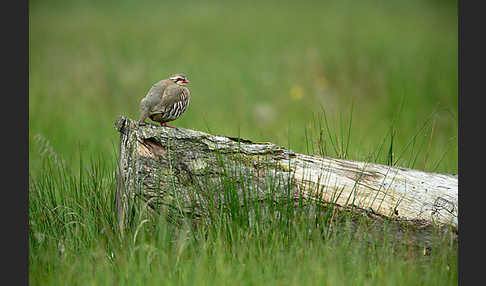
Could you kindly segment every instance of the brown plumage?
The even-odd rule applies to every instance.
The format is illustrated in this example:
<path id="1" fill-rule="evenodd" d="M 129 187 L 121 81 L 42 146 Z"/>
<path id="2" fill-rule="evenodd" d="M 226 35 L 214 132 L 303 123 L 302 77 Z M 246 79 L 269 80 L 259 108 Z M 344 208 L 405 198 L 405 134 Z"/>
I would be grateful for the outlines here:
<path id="1" fill-rule="evenodd" d="M 147 117 L 154 121 L 159 122 L 161 126 L 172 127 L 167 125 L 167 122 L 175 120 L 181 116 L 184 113 L 188 106 L 190 101 L 190 92 L 185 85 L 188 81 L 185 75 L 181 74 L 175 74 L 168 79 L 162 80 L 153 85 L 145 97 L 140 101 L 140 117 L 139 124 L 143 126 Z"/>

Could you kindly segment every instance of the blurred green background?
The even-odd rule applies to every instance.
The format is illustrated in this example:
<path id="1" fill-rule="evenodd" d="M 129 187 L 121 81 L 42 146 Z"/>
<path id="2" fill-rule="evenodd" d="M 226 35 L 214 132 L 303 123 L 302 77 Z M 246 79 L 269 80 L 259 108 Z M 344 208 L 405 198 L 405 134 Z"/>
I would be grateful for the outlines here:
<path id="1" fill-rule="evenodd" d="M 313 147 L 322 132 L 329 156 L 386 163 L 393 133 L 393 154 L 397 165 L 441 172 L 457 173 L 457 114 L 458 60 L 457 1 L 351 1 L 334 1 L 29 1 L 29 160 L 31 174 L 41 169 L 43 159 L 57 157 L 76 169 L 81 158 L 100 157 L 107 161 L 115 159 L 119 135 L 113 128 L 113 121 L 122 114 L 137 120 L 139 102 L 154 83 L 174 73 L 184 72 L 190 80 L 191 104 L 185 114 L 171 125 L 258 141 L 269 141 L 303 153 L 316 153 Z M 336 148 L 344 141 L 349 143 L 347 150 Z M 324 114 L 329 128 L 325 128 Z"/>

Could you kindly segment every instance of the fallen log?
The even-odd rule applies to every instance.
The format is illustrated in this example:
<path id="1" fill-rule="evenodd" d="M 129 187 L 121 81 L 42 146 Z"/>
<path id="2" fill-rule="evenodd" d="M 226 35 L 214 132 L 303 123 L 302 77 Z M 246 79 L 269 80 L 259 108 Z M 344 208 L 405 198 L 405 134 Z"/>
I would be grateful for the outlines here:
<path id="1" fill-rule="evenodd" d="M 126 225 L 128 203 L 135 198 L 141 198 L 152 210 L 163 205 L 176 205 L 180 212 L 195 215 L 203 215 L 207 206 L 204 195 L 200 195 L 201 191 L 213 186 L 220 186 L 227 177 L 233 178 L 239 186 L 238 195 L 240 199 L 262 200 L 270 198 L 277 201 L 291 196 L 305 198 L 321 204 L 331 204 L 338 207 L 366 213 L 371 217 L 388 219 L 424 229 L 437 226 L 452 229 L 456 234 L 458 227 L 458 178 L 454 175 L 435 173 L 371 163 L 299 154 L 270 143 L 258 143 L 243 139 L 208 134 L 203 132 L 180 128 L 169 128 L 152 125 L 138 126 L 137 122 L 121 115 L 115 122 L 115 129 L 120 132 L 120 140 L 117 176 L 116 200 L 117 216 L 122 230 Z M 224 198 L 218 197 L 214 200 L 224 204 Z"/>

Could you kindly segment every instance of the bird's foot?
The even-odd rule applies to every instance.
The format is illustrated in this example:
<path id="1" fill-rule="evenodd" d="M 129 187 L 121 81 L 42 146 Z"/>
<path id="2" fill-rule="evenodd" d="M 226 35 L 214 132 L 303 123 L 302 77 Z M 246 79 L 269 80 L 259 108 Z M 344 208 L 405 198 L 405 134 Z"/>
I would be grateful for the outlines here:
<path id="1" fill-rule="evenodd" d="M 159 124 L 163 127 L 175 128 L 173 127 L 175 126 L 170 126 L 166 124 L 168 123 L 163 123 Z"/>

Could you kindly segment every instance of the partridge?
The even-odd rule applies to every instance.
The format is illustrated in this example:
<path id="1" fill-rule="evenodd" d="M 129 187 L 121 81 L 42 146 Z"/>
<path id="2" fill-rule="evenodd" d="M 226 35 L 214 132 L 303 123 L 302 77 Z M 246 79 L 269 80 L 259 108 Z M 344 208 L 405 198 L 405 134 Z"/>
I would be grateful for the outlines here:
<path id="1" fill-rule="evenodd" d="M 140 101 L 140 114 L 139 125 L 145 125 L 147 117 L 165 127 L 173 127 L 167 125 L 167 122 L 175 120 L 181 116 L 184 113 L 188 106 L 190 101 L 190 93 L 185 84 L 189 82 L 184 74 L 175 74 L 169 78 L 155 83 L 144 98 Z"/>

